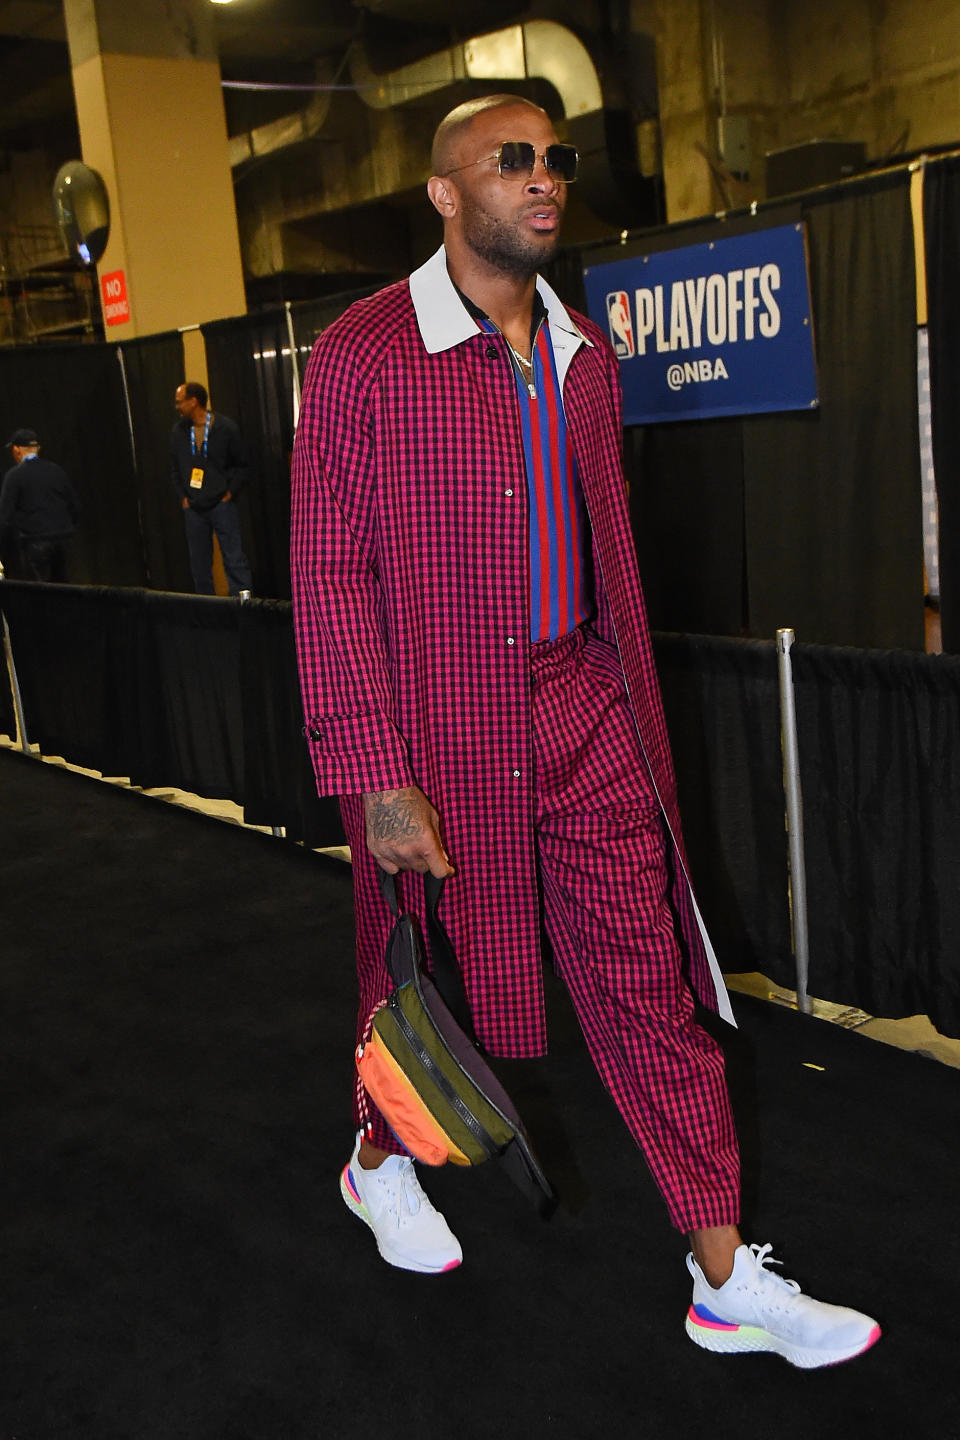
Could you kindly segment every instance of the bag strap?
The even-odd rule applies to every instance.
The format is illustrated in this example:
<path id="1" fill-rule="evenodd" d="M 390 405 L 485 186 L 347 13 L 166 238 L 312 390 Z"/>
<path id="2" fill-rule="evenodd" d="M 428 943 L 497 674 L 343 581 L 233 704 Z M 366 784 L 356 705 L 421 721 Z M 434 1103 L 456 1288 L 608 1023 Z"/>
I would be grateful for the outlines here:
<path id="1" fill-rule="evenodd" d="M 472 1042 L 477 1043 L 472 1017 L 461 974 L 451 943 L 437 912 L 445 881 L 427 872 L 423 877 L 426 906 L 426 926 L 429 943 L 431 977 L 440 995 L 454 1019 Z M 384 897 L 395 919 L 399 922 L 405 918 L 400 907 L 396 876 L 380 869 L 379 880 Z"/>
<path id="2" fill-rule="evenodd" d="M 451 944 L 437 912 L 445 881 L 427 872 L 424 876 L 427 932 L 430 940 L 431 974 L 435 987 L 454 1019 L 474 1045 L 477 1041 L 461 975 Z M 532 1203 L 540 1215 L 546 1218 L 555 1207 L 556 1197 L 530 1146 L 522 1127 L 497 1157 L 506 1173 L 524 1196 Z M 388 948 L 388 965 L 396 943 L 411 947 L 414 970 L 419 963 L 421 947 L 415 917 L 401 910 L 396 876 L 379 869 L 379 879 L 383 895 L 396 921 Z"/>
<path id="3" fill-rule="evenodd" d="M 556 1208 L 557 1197 L 534 1155 L 524 1135 L 516 1135 L 497 1158 L 505 1172 L 542 1218 L 547 1219 Z"/>

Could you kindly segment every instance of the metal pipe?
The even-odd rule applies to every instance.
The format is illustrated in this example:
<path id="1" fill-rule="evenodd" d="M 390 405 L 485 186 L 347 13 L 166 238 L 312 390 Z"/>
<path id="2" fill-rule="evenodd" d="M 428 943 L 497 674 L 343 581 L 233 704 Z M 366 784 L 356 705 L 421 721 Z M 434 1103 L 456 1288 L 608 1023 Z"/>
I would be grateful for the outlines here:
<path id="1" fill-rule="evenodd" d="M 142 499 L 138 471 L 138 462 L 134 423 L 125 358 L 122 345 L 117 344 L 117 356 L 120 368 L 127 420 L 133 471 L 137 481 L 136 490 L 139 533 L 141 537 L 141 546 L 143 554 L 145 579 L 148 585 L 152 584 L 152 576 L 149 550 L 145 542 L 147 528 L 144 522 Z"/>
<path id="2" fill-rule="evenodd" d="M 299 358 L 290 302 L 286 301 L 285 306 L 286 321 L 291 359 L 293 390 L 293 425 L 295 430 L 298 423 L 301 400 L 301 380 Z"/>
<path id="3" fill-rule="evenodd" d="M 714 89 L 719 116 L 725 116 L 727 111 L 725 64 L 723 42 L 717 21 L 715 0 L 710 0 L 709 9 L 709 21 Z"/>
<path id="4" fill-rule="evenodd" d="M 134 426 L 128 381 L 124 355 L 122 345 L 117 344 L 117 355 L 121 374 L 133 466 L 135 473 L 137 468 L 137 457 Z"/>
<path id="5" fill-rule="evenodd" d="M 13 699 L 20 747 L 24 753 L 31 754 L 27 735 L 22 697 L 14 660 L 8 624 L 5 613 L 2 616 L 3 643 Z M 0 562 L 0 583 L 5 579 L 3 567 Z"/>
<path id="6" fill-rule="evenodd" d="M 252 592 L 249 590 L 242 590 L 238 592 L 238 600 L 242 606 L 250 602 L 252 598 Z M 284 827 L 278 826 L 271 827 L 273 836 L 277 838 L 285 838 L 285 831 Z M 289 306 L 288 308 L 288 320 L 289 318 Z"/>
<path id="7" fill-rule="evenodd" d="M 792 944 L 796 967 L 797 1007 L 804 1013 L 813 1013 L 808 993 L 809 945 L 803 830 L 803 812 L 800 776 L 791 652 L 796 633 L 787 627 L 776 632 L 781 720 L 781 737 L 788 846 L 788 899 L 791 921 Z"/>

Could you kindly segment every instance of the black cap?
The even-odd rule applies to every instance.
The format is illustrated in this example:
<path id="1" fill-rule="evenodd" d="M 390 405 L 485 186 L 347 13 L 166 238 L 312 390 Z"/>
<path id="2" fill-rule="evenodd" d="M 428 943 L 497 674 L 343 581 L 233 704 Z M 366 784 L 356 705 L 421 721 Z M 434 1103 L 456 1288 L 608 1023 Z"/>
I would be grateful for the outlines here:
<path id="1" fill-rule="evenodd" d="M 14 431 L 7 443 L 7 447 L 11 448 L 15 446 L 26 447 L 39 445 L 39 440 L 37 434 L 33 430 L 26 428 L 21 428 Z"/>

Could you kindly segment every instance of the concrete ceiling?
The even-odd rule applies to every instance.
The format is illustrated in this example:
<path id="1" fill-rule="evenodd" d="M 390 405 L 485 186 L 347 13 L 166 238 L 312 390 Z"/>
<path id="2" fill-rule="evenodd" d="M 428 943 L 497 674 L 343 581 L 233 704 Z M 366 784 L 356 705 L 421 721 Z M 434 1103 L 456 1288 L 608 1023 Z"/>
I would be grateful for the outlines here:
<path id="1" fill-rule="evenodd" d="M 371 0 L 361 7 L 352 0 L 236 0 L 231 4 L 212 6 L 224 79 L 306 82 L 314 78 L 316 62 L 321 62 L 325 73 L 335 73 L 353 39 L 362 38 L 372 65 L 389 68 L 449 44 L 450 0 Z M 69 58 L 61 0 L 0 0 L 0 146 L 28 148 L 66 125 L 75 140 L 75 122 Z M 291 108 L 291 98 L 262 95 L 242 100 L 227 94 L 228 124 L 231 130 L 246 128 Z M 458 0 L 456 24 L 482 30 L 495 27 L 503 17 L 519 8 L 508 0 Z"/>
<path id="2" fill-rule="evenodd" d="M 0 0 L 0 138 L 27 138 L 32 130 L 44 130 L 60 121 L 73 122 L 73 97 L 62 10 L 59 0 Z"/>
<path id="3" fill-rule="evenodd" d="M 302 144 L 268 153 L 251 148 L 249 162 L 235 161 L 238 219 L 248 280 L 284 273 L 322 274 L 334 285 L 340 270 L 361 273 L 407 267 L 402 248 L 422 249 L 420 230 L 430 218 L 422 204 L 422 161 L 448 93 L 433 86 L 402 103 L 402 112 L 365 107 L 359 94 L 335 93 L 324 110 L 322 133 L 304 130 Z M 481 34 L 493 40 L 503 26 L 545 27 L 529 20 L 531 0 L 457 0 L 454 14 L 449 0 L 234 0 L 230 5 L 211 5 L 223 78 L 310 86 L 320 80 L 350 84 L 360 64 L 376 77 L 402 74 Z M 12 175 L 40 150 L 49 171 L 81 155 L 62 0 L 0 0 L 0 172 Z M 611 213 L 619 230 L 644 218 L 651 203 L 635 171 L 632 133 L 621 160 L 597 94 L 584 115 L 569 107 L 570 137 L 592 161 L 593 181 L 576 186 L 567 229 L 577 239 L 610 233 Z M 290 128 L 290 121 L 322 99 L 305 91 L 227 91 L 223 91 L 228 133 L 236 139 Z M 567 114 L 561 92 L 534 66 L 523 91 L 560 115 Z M 449 94 L 461 100 L 488 81 L 478 78 L 455 84 Z M 608 74 L 643 72 L 625 50 L 618 66 L 607 66 Z M 163 0 L 105 0 L 132 8 L 161 6 Z M 578 0 L 578 15 L 591 8 L 601 14 L 609 1 Z M 515 73 L 481 69 L 484 76 Z"/>

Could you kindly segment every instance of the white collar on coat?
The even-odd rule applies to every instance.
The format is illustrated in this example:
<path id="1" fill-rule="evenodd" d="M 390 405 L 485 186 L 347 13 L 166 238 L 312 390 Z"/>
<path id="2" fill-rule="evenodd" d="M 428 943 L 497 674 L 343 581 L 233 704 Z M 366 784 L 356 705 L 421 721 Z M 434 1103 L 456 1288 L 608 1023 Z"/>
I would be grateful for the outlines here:
<path id="1" fill-rule="evenodd" d="M 445 250 L 442 245 L 430 259 L 409 277 L 409 287 L 421 336 L 428 353 L 435 354 L 454 347 L 477 334 L 477 324 L 465 307 L 451 279 L 447 267 Z M 592 343 L 578 328 L 551 287 L 538 275 L 536 285 L 546 309 L 559 380 L 561 388 L 572 357 L 583 343 L 593 349 Z"/>

